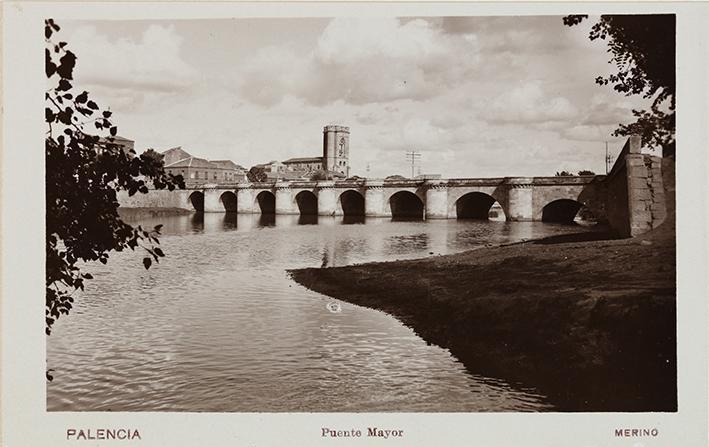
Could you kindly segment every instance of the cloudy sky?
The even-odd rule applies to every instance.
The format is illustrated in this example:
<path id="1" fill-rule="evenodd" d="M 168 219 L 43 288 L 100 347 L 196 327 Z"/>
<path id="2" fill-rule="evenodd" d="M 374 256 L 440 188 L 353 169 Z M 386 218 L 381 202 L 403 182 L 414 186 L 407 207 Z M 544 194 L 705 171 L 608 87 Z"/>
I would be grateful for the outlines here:
<path id="1" fill-rule="evenodd" d="M 596 76 L 611 72 L 605 43 L 588 41 L 589 23 L 571 28 L 564 26 L 560 17 L 537 17 L 238 19 L 150 21 L 65 21 L 58 36 L 77 54 L 76 86 L 89 91 L 96 101 L 114 112 L 120 135 L 136 140 L 136 149 L 182 147 L 194 155 L 212 159 L 230 159 L 247 167 L 257 163 L 299 156 L 321 156 L 323 125 L 344 124 L 351 128 L 350 159 L 353 174 L 375 176 L 410 173 L 404 153 L 411 149 L 422 152 L 420 173 L 439 173 L 446 177 L 550 175 L 559 170 L 604 172 L 605 140 L 616 154 L 624 142 L 609 135 L 618 124 L 632 121 L 631 108 L 642 104 L 639 99 L 626 97 L 593 83 Z"/>

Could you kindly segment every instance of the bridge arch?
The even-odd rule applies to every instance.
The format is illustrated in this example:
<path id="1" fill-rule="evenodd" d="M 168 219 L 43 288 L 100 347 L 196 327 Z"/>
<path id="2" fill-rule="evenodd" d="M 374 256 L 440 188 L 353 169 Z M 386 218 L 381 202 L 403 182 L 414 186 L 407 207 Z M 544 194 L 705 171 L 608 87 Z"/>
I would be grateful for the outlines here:
<path id="1" fill-rule="evenodd" d="M 299 192 L 295 196 L 295 201 L 300 215 L 318 215 L 318 198 L 312 191 L 304 190 Z"/>
<path id="2" fill-rule="evenodd" d="M 261 191 L 256 197 L 256 203 L 261 214 L 275 214 L 275 195 L 270 191 Z"/>
<path id="3" fill-rule="evenodd" d="M 412 192 L 403 190 L 396 192 L 389 197 L 389 204 L 391 211 L 392 218 L 416 218 L 423 219 L 424 215 L 424 203 L 418 195 Z"/>
<path id="4" fill-rule="evenodd" d="M 470 219 L 489 220 L 492 207 L 497 201 L 492 195 L 478 191 L 473 191 L 463 195 L 455 201 L 455 208 L 456 218 L 461 219 Z M 499 209 L 494 211 L 498 214 L 502 212 L 502 216 L 494 216 L 498 218 L 505 218 L 505 212 L 502 206 L 498 202 Z"/>
<path id="5" fill-rule="evenodd" d="M 193 191 L 189 197 L 189 201 L 193 207 L 195 211 L 200 212 L 204 212 L 204 196 L 203 192 L 199 191 Z"/>
<path id="6" fill-rule="evenodd" d="M 225 211 L 228 213 L 237 212 L 237 196 L 234 192 L 230 191 L 225 191 L 227 192 L 222 193 L 219 199 L 223 206 Z"/>
<path id="7" fill-rule="evenodd" d="M 364 197 L 360 192 L 349 189 L 340 194 L 339 199 L 339 204 L 342 210 L 344 216 L 365 216 L 365 201 Z"/>
<path id="8" fill-rule="evenodd" d="M 542 210 L 542 216 L 541 220 L 544 222 L 567 223 L 573 223 L 576 217 L 582 208 L 588 211 L 581 202 L 571 199 L 558 199 L 550 202 L 545 205 Z"/>

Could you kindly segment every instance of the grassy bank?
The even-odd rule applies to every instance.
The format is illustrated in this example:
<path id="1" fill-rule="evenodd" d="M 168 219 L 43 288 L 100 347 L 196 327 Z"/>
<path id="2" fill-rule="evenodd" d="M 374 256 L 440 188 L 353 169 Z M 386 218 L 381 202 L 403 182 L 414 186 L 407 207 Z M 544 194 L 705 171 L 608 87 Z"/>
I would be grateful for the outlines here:
<path id="1" fill-rule="evenodd" d="M 546 394 L 559 411 L 675 411 L 677 407 L 676 390 L 676 266 L 674 196 L 674 162 L 663 159 L 663 178 L 667 197 L 668 219 L 661 227 L 640 237 L 614 241 L 596 233 L 558 236 L 524 243 L 416 260 L 376 263 L 323 269 L 311 268 L 290 271 L 291 276 L 302 285 L 329 296 L 394 315 L 429 342 L 449 349 L 471 372 L 504 379 L 522 386 L 531 386 Z"/>
<path id="2" fill-rule="evenodd" d="M 367 264 L 335 268 L 294 270 L 290 272 L 295 280 L 308 288 L 339 299 L 392 314 L 411 327 L 427 341 L 449 349 L 473 372 L 502 378 L 538 388 L 549 396 L 561 411 L 673 411 L 676 407 L 675 374 L 675 242 L 666 230 L 637 239 L 617 240 L 588 240 L 588 235 L 554 237 L 538 241 L 417 260 Z"/>

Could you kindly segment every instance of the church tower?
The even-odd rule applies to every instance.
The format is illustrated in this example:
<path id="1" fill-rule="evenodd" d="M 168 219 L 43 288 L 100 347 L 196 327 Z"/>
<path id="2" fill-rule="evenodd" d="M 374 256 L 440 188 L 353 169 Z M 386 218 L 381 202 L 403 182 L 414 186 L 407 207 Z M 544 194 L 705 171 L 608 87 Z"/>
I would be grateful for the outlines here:
<path id="1" fill-rule="evenodd" d="M 336 125 L 329 125 L 324 127 L 323 132 L 323 167 L 328 171 L 339 173 L 349 178 L 349 127 Z"/>

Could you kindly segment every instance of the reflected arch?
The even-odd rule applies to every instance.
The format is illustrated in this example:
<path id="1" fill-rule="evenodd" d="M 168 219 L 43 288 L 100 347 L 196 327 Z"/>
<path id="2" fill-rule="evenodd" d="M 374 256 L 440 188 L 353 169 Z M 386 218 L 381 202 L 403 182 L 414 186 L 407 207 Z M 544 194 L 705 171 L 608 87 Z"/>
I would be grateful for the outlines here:
<path id="1" fill-rule="evenodd" d="M 496 202 L 495 198 L 488 194 L 480 192 L 470 192 L 460 197 L 455 203 L 456 215 L 457 219 L 471 219 L 488 220 L 490 217 L 491 209 Z M 499 218 L 504 219 L 505 215 L 504 211 L 500 205 L 494 210 L 495 218 Z"/>
<path id="2" fill-rule="evenodd" d="M 222 205 L 227 213 L 237 212 L 237 197 L 235 193 L 230 191 L 226 191 L 220 196 L 219 200 Z"/>
<path id="3" fill-rule="evenodd" d="M 399 191 L 392 195 L 389 200 L 392 218 L 412 218 L 423 219 L 424 215 L 424 202 L 415 194 L 408 191 Z"/>
<path id="4" fill-rule="evenodd" d="M 359 192 L 352 190 L 347 190 L 340 195 L 339 200 L 344 216 L 365 216 L 365 201 L 363 196 Z"/>
<path id="5" fill-rule="evenodd" d="M 189 197 L 189 201 L 193 207 L 195 211 L 200 212 L 204 212 L 204 195 L 201 191 L 196 191 L 191 193 Z"/>
<path id="6" fill-rule="evenodd" d="M 300 214 L 301 216 L 306 215 L 310 216 L 318 214 L 318 201 L 317 197 L 313 192 L 309 191 L 301 191 L 295 196 L 295 200 Z"/>
<path id="7" fill-rule="evenodd" d="M 583 206 L 583 204 L 575 200 L 567 199 L 560 199 L 550 202 L 542 208 L 542 222 L 569 223 L 573 223 L 580 210 L 584 208 L 585 212 L 590 215 L 588 209 Z"/>
<path id="8" fill-rule="evenodd" d="M 268 191 L 262 191 L 257 195 L 256 200 L 261 214 L 275 214 L 275 196 L 272 192 Z"/>

